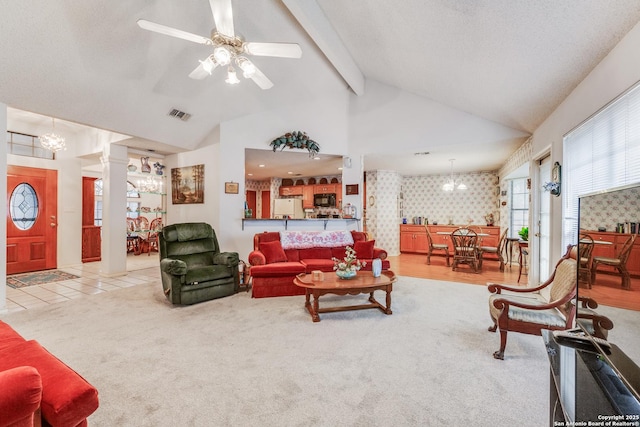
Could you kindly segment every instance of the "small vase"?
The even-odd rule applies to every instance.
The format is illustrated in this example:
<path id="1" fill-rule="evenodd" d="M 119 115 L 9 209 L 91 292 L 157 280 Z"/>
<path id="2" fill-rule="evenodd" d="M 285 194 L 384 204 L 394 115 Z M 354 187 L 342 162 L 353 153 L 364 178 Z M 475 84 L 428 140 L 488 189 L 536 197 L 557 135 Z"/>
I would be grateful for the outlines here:
<path id="1" fill-rule="evenodd" d="M 132 164 L 129 164 L 127 167 L 128 171 L 131 172 L 136 172 L 137 168 L 136 165 Z"/>
<path id="2" fill-rule="evenodd" d="M 357 272 L 354 270 L 336 270 L 336 275 L 340 278 L 346 280 L 351 279 L 355 277 Z"/>
<path id="3" fill-rule="evenodd" d="M 151 171 L 151 167 L 149 164 L 149 157 L 142 157 L 140 158 L 141 162 L 141 172 L 146 173 L 150 173 Z"/>
<path id="4" fill-rule="evenodd" d="M 161 168 L 157 168 L 156 170 L 156 174 L 159 175 L 163 175 L 163 170 Z"/>
<path id="5" fill-rule="evenodd" d="M 382 260 L 379 258 L 377 258 L 372 261 L 372 272 L 374 277 L 380 277 L 382 270 Z"/>

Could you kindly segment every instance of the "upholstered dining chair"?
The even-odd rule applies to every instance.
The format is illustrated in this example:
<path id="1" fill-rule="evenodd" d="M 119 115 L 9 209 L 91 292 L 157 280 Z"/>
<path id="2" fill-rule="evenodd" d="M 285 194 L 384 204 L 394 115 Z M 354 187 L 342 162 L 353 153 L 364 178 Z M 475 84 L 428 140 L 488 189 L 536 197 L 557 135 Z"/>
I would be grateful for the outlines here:
<path id="1" fill-rule="evenodd" d="M 427 264 L 430 265 L 431 263 L 431 256 L 434 251 L 441 251 L 445 253 L 446 259 L 446 265 L 450 267 L 450 262 L 449 257 L 450 257 L 448 244 L 441 244 L 433 242 L 433 238 L 430 232 L 428 225 L 425 225 L 427 235 L 428 243 Z"/>
<path id="2" fill-rule="evenodd" d="M 452 232 L 451 237 L 454 250 L 452 269 L 455 272 L 459 264 L 468 264 L 473 268 L 474 272 L 478 273 L 478 237 L 476 232 L 467 228 L 458 228 Z"/>
<path id="3" fill-rule="evenodd" d="M 478 264 L 481 270 L 483 261 L 485 254 L 495 255 L 499 263 L 499 269 L 501 272 L 504 271 L 505 264 L 503 255 L 505 251 L 507 241 L 506 236 L 509 229 L 507 226 L 502 233 L 498 241 L 497 246 L 485 246 L 481 244 L 479 248 L 479 257 Z"/>
<path id="4" fill-rule="evenodd" d="M 577 246 L 578 250 L 577 259 L 579 260 L 578 269 L 578 279 L 586 282 L 588 289 L 592 287 L 591 277 L 592 259 L 592 255 L 594 247 L 594 240 L 590 235 L 582 233 L 579 237 Z"/>
<path id="5" fill-rule="evenodd" d="M 611 266 L 617 269 L 622 279 L 621 285 L 623 289 L 630 289 L 630 274 L 626 266 L 629 256 L 634 244 L 637 234 L 631 234 L 618 252 L 617 257 L 613 258 L 597 256 L 593 257 L 591 269 L 591 284 L 595 283 L 597 267 L 601 264 Z"/>
<path id="6" fill-rule="evenodd" d="M 565 254 L 558 262 L 551 276 L 543 284 L 531 288 L 515 287 L 492 283 L 488 283 L 488 289 L 492 294 L 489 298 L 489 311 L 493 324 L 488 330 L 494 332 L 499 328 L 500 336 L 500 349 L 493 353 L 494 358 L 502 360 L 504 356 L 508 332 L 518 332 L 527 334 L 540 335 L 543 329 L 552 330 L 564 330 L 572 327 L 576 314 L 576 306 L 574 302 L 577 292 L 577 260 L 571 257 L 571 244 Z"/>

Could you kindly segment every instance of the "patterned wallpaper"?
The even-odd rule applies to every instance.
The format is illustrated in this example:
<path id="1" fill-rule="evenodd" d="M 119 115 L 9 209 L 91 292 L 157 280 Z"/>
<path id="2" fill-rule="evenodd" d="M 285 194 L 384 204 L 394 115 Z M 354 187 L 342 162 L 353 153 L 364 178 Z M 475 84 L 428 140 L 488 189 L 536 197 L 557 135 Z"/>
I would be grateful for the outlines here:
<path id="1" fill-rule="evenodd" d="M 436 221 L 440 224 L 446 224 L 450 221 L 454 224 L 486 224 L 484 216 L 489 213 L 498 214 L 498 177 L 496 173 L 474 173 L 457 175 L 456 179 L 465 183 L 469 188 L 465 191 L 444 192 L 441 187 L 451 175 L 411 176 L 403 176 L 394 171 L 383 171 L 367 172 L 367 197 L 374 196 L 375 202 L 372 207 L 367 200 L 367 230 L 372 238 L 376 239 L 376 245 L 385 248 L 391 256 L 399 254 L 399 226 L 404 216 L 410 224 L 415 216 L 426 217 L 430 223 Z"/>
<path id="2" fill-rule="evenodd" d="M 399 211 L 400 205 L 399 200 L 402 184 L 402 176 L 394 171 L 387 171 L 380 170 L 373 172 L 368 172 L 366 181 L 367 189 L 367 231 L 372 239 L 376 239 L 376 246 L 381 247 L 386 249 L 389 255 L 397 255 L 399 252 Z M 374 202 L 372 207 L 371 201 Z"/>
<path id="3" fill-rule="evenodd" d="M 600 227 L 605 227 L 607 231 L 611 232 L 615 231 L 617 223 L 633 222 L 640 223 L 640 187 L 631 188 L 581 198 L 580 206 L 580 228 L 587 230 L 596 230 Z"/>

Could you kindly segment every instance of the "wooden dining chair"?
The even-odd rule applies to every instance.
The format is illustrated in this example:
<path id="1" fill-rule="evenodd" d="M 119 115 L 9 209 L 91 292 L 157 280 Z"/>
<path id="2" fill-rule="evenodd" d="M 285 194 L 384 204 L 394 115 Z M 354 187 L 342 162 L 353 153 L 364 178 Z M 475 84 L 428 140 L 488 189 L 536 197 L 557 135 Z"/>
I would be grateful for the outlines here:
<path id="1" fill-rule="evenodd" d="M 479 248 L 479 259 L 478 263 L 480 268 L 482 268 L 483 259 L 485 254 L 495 255 L 499 263 L 499 271 L 504 272 L 505 262 L 503 254 L 505 250 L 507 241 L 506 236 L 509 229 L 508 226 L 502 233 L 498 241 L 497 246 L 485 246 L 481 244 Z"/>
<path id="2" fill-rule="evenodd" d="M 634 244 L 637 234 L 633 234 L 627 239 L 618 252 L 617 257 L 613 258 L 596 256 L 593 259 L 591 269 L 591 284 L 595 283 L 597 268 L 599 264 L 615 267 L 617 270 L 622 279 L 621 285 L 623 289 L 630 289 L 630 274 L 626 266 L 629 256 Z"/>
<path id="3" fill-rule="evenodd" d="M 451 236 L 454 250 L 452 269 L 455 272 L 459 264 L 469 264 L 477 274 L 478 270 L 478 237 L 476 232 L 467 228 L 458 228 L 452 232 Z"/>
<path id="4" fill-rule="evenodd" d="M 441 244 L 433 242 L 433 238 L 430 232 L 428 225 L 425 225 L 427 235 L 428 243 L 427 264 L 430 265 L 431 263 L 431 256 L 434 251 L 441 251 L 445 253 L 446 259 L 446 265 L 450 267 L 450 262 L 449 257 L 450 257 L 448 244 Z"/>
<path id="5" fill-rule="evenodd" d="M 592 287 L 591 268 L 592 270 L 592 255 L 594 247 L 594 239 L 589 235 L 584 233 L 579 235 L 577 249 L 578 247 L 578 253 L 577 260 L 579 261 L 578 266 L 578 280 L 586 281 L 588 289 Z"/>
<path id="6" fill-rule="evenodd" d="M 158 245 L 158 233 L 162 230 L 163 226 L 161 216 L 152 220 L 150 224 L 148 238 L 148 255 L 150 256 L 152 250 L 156 252 L 160 251 L 159 250 Z"/>

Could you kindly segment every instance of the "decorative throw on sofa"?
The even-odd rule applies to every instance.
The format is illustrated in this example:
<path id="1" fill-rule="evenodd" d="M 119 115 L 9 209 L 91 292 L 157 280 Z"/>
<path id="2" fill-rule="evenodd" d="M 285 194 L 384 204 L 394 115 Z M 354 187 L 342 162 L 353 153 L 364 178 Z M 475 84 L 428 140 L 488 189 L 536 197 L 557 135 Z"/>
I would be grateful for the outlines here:
<path id="1" fill-rule="evenodd" d="M 322 247 L 332 248 L 337 247 L 352 246 L 354 242 L 351 232 L 342 230 L 338 231 L 280 231 L 280 241 L 284 250 L 291 249 L 302 249 Z"/>

